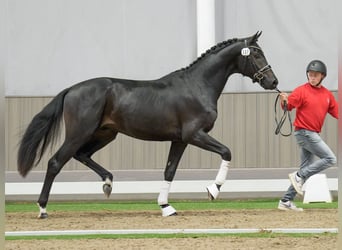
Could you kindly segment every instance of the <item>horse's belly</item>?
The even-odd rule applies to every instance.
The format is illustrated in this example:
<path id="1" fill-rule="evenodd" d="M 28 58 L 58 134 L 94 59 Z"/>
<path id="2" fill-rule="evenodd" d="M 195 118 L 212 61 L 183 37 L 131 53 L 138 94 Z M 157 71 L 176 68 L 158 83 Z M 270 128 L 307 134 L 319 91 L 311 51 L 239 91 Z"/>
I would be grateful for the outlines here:
<path id="1" fill-rule="evenodd" d="M 180 130 L 176 129 L 168 130 L 170 129 L 163 128 L 165 129 L 160 128 L 150 127 L 149 129 L 143 128 L 132 128 L 121 131 L 120 132 L 129 136 L 139 139 L 143 140 L 158 141 L 165 141 L 180 140 L 181 138 L 181 134 Z"/>

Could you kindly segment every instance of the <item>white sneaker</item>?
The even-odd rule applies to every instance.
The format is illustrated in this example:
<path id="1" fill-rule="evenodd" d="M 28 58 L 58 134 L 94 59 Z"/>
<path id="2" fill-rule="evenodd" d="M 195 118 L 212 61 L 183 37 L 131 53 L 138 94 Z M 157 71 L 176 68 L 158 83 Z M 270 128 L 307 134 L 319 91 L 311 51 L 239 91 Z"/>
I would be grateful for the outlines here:
<path id="1" fill-rule="evenodd" d="M 278 209 L 280 210 L 287 211 L 292 210 L 290 211 L 302 212 L 303 210 L 303 208 L 300 208 L 296 207 L 296 205 L 291 201 L 290 200 L 286 202 L 284 202 L 281 200 L 280 200 L 278 205 Z"/>
<path id="2" fill-rule="evenodd" d="M 303 192 L 302 187 L 303 189 L 304 180 L 297 175 L 297 172 L 292 172 L 294 173 L 290 173 L 289 176 L 290 181 L 294 188 L 297 192 L 298 194 L 303 196 Z"/>

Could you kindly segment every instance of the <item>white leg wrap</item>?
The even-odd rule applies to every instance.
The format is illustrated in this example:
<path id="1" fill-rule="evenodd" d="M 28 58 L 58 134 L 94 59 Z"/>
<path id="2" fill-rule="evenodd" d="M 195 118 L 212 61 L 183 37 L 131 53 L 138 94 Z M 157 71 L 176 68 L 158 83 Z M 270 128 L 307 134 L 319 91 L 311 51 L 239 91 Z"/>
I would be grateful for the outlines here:
<path id="1" fill-rule="evenodd" d="M 165 217 L 177 214 L 176 210 L 170 205 L 161 209 L 162 211 L 162 216 Z"/>
<path id="2" fill-rule="evenodd" d="M 177 214 L 175 209 L 170 205 L 168 203 L 168 196 L 171 184 L 171 182 L 165 181 L 164 181 L 162 185 L 160 193 L 158 197 L 158 205 L 161 206 L 162 214 L 163 217 L 165 217 Z"/>
<path id="3" fill-rule="evenodd" d="M 212 184 L 208 186 L 207 185 L 208 196 L 209 200 L 213 200 L 217 199 L 218 195 L 219 195 L 219 191 L 217 185 L 214 183 Z"/>
<path id="4" fill-rule="evenodd" d="M 165 181 L 164 181 L 162 185 L 160 193 L 158 197 L 158 205 L 163 205 L 168 204 L 168 196 L 171 184 L 171 182 Z"/>
<path id="5" fill-rule="evenodd" d="M 217 175 L 215 180 L 215 184 L 219 185 L 223 185 L 226 180 L 227 175 L 228 171 L 228 168 L 230 163 L 231 162 L 222 160 L 219 171 Z"/>
<path id="6" fill-rule="evenodd" d="M 230 163 L 231 162 L 222 160 L 219 170 L 214 183 L 208 186 L 207 187 L 208 195 L 210 200 L 218 199 L 217 198 L 220 192 L 218 187 L 219 186 L 223 185 L 226 180 L 228 169 Z"/>

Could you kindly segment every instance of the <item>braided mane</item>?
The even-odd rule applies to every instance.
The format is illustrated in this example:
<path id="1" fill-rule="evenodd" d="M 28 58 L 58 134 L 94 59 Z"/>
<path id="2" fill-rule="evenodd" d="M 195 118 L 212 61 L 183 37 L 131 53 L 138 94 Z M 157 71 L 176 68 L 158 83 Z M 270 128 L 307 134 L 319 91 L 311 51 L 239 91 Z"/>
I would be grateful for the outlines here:
<path id="1" fill-rule="evenodd" d="M 185 70 L 188 69 L 200 61 L 207 56 L 224 48 L 238 41 L 237 37 L 232 39 L 229 39 L 225 41 L 219 43 L 213 46 L 205 52 L 201 54 L 198 58 L 189 65 L 186 67 L 181 69 L 181 70 Z"/>

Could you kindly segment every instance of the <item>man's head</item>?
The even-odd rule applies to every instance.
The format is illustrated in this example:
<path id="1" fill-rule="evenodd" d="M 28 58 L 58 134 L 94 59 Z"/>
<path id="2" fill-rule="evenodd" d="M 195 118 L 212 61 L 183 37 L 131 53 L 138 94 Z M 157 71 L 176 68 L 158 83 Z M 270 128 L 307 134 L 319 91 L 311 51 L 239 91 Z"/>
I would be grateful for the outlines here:
<path id="1" fill-rule="evenodd" d="M 315 87 L 320 87 L 320 85 L 323 79 L 325 78 L 327 74 L 327 70 L 326 66 L 322 61 L 318 60 L 314 60 L 310 62 L 307 67 L 306 70 L 307 77 L 310 84 Z"/>

